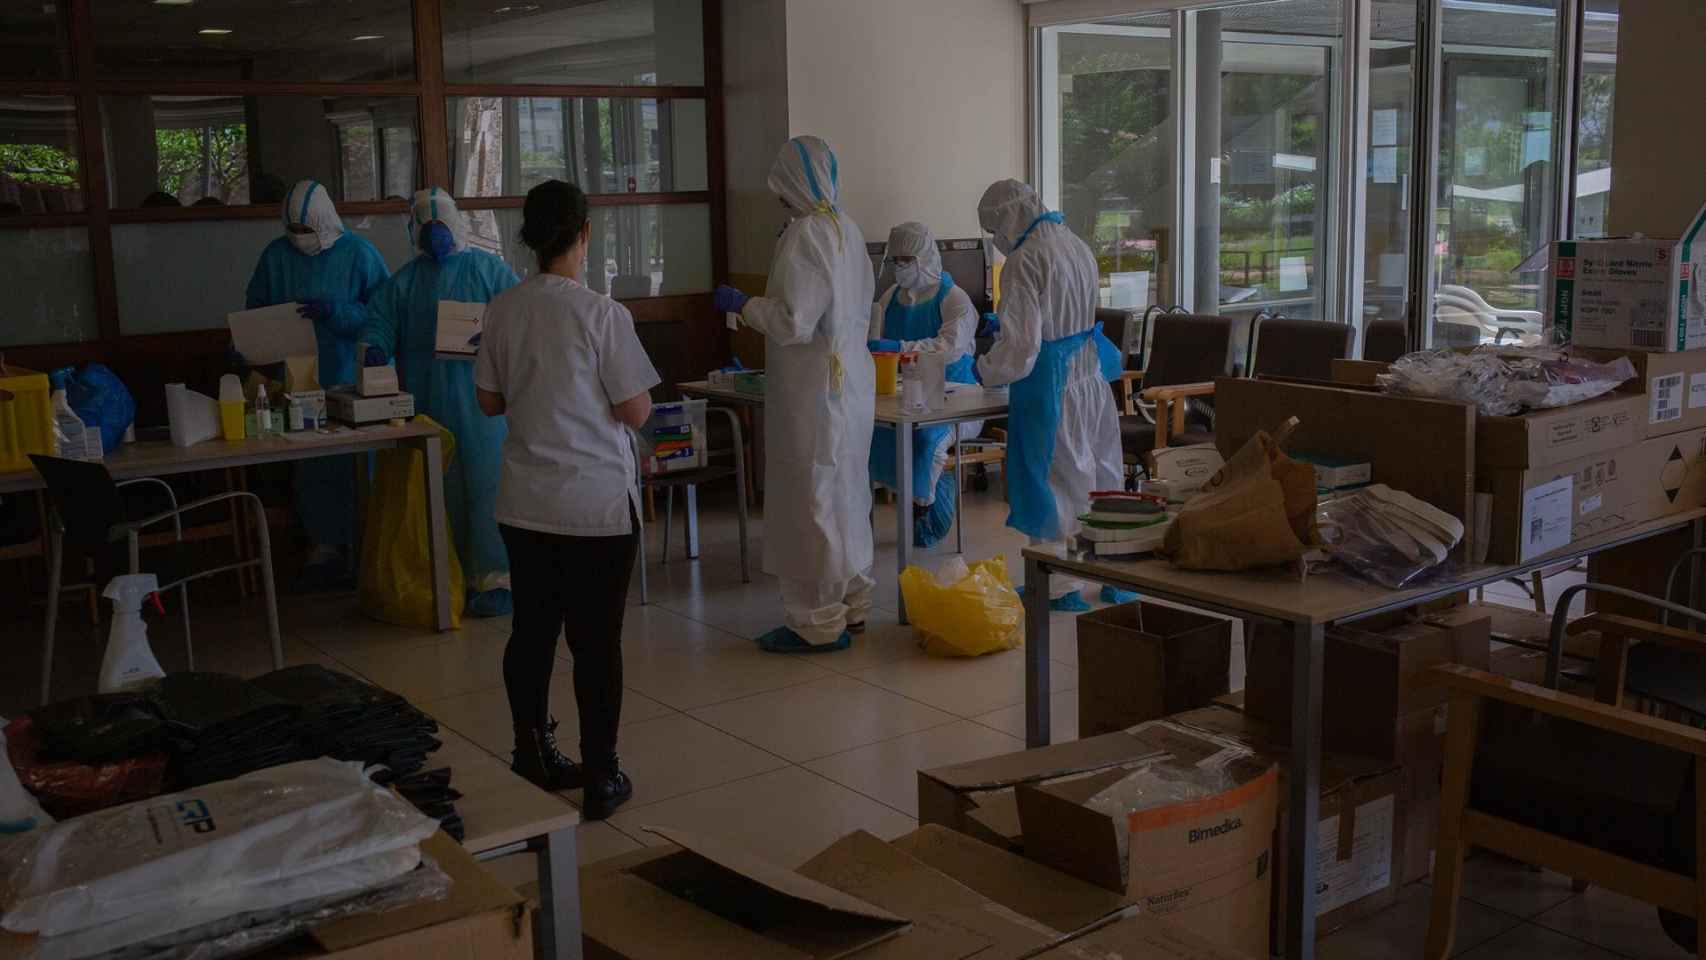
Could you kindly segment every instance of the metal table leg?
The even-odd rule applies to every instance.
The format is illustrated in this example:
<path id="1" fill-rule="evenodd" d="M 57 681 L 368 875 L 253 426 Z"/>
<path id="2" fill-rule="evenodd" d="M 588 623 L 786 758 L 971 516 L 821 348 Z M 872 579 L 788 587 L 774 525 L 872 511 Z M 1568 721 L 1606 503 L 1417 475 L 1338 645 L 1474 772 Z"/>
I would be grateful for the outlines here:
<path id="1" fill-rule="evenodd" d="M 581 909 L 578 882 L 577 825 L 571 825 L 548 834 L 537 847 L 537 863 L 541 910 L 539 918 L 540 941 L 536 946 L 536 955 L 544 960 L 581 960 L 583 955 Z"/>
<path id="2" fill-rule="evenodd" d="M 686 497 L 686 555 L 689 560 L 697 560 L 700 556 L 700 545 L 697 500 L 697 485 L 689 484 L 685 487 Z"/>
<path id="3" fill-rule="evenodd" d="M 1037 560 L 1027 559 L 1025 563 L 1025 583 L 1026 729 L 1026 740 L 1028 749 L 1050 744 L 1050 675 L 1049 570 Z"/>
<path id="4" fill-rule="evenodd" d="M 910 564 L 912 545 L 913 514 L 912 463 L 913 431 L 911 424 L 895 424 L 896 450 L 897 596 L 898 623 L 904 625 L 909 623 L 905 607 L 904 596 L 899 587 L 899 574 L 905 571 Z"/>
<path id="5" fill-rule="evenodd" d="M 1324 625 L 1319 623 L 1296 623 L 1292 631 L 1292 668 L 1291 765 L 1287 777 L 1287 806 L 1288 826 L 1286 838 L 1289 869 L 1286 878 L 1275 878 L 1286 884 L 1285 936 L 1281 953 L 1291 960 L 1309 960 L 1314 956 L 1316 937 L 1317 846 L 1321 744 L 1321 702 L 1323 687 Z"/>
<path id="6" fill-rule="evenodd" d="M 956 553 L 964 554 L 962 511 L 963 505 L 962 494 L 964 478 L 963 469 L 963 458 L 959 449 L 958 431 L 960 426 L 956 424 L 951 427 L 954 432 L 955 485 L 954 492 L 954 521 L 956 540 Z"/>

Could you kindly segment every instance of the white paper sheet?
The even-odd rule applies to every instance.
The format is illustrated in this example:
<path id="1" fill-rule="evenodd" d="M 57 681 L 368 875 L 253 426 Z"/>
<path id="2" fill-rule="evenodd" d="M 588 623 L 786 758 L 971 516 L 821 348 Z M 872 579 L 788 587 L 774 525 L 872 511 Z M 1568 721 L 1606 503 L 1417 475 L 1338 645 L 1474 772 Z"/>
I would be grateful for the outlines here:
<path id="1" fill-rule="evenodd" d="M 1308 262 L 1307 257 L 1281 257 L 1280 262 L 1280 291 L 1294 291 L 1307 289 L 1309 285 L 1307 268 Z"/>
<path id="2" fill-rule="evenodd" d="M 1569 475 L 1529 489 L 1524 492 L 1519 531 L 1520 557 L 1523 562 L 1566 546 L 1570 543 L 1573 523 L 1574 475 Z"/>
<path id="3" fill-rule="evenodd" d="M 1395 184 L 1398 179 L 1398 151 L 1396 147 L 1387 146 L 1372 148 L 1370 153 L 1371 179 L 1374 183 L 1387 184 Z"/>
<path id="4" fill-rule="evenodd" d="M 1373 113 L 1370 136 L 1370 145 L 1375 147 L 1396 145 L 1398 141 L 1398 131 L 1399 111 L 1395 109 L 1376 109 Z"/>
<path id="5" fill-rule="evenodd" d="M 440 300 L 438 306 L 436 337 L 436 352 L 473 355 L 477 348 L 469 344 L 469 340 L 480 332 L 485 304 L 446 300 Z"/>
<path id="6" fill-rule="evenodd" d="M 234 348 L 252 365 L 276 363 L 290 357 L 319 355 L 312 321 L 298 313 L 301 304 L 291 302 L 228 314 L 228 324 L 232 334 Z"/>

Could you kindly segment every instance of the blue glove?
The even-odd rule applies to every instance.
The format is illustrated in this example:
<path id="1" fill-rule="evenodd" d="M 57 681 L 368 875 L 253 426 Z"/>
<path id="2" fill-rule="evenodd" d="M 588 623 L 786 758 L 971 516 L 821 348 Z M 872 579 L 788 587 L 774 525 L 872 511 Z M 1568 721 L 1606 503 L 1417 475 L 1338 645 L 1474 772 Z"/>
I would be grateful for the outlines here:
<path id="1" fill-rule="evenodd" d="M 716 311 L 720 313 L 741 313 L 749 298 L 746 294 L 728 285 L 719 285 L 713 295 L 713 304 Z"/>
<path id="2" fill-rule="evenodd" d="M 336 305 L 333 301 L 316 299 L 308 302 L 299 307 L 299 315 L 318 323 L 323 323 L 329 321 L 336 311 Z"/>
<path id="3" fill-rule="evenodd" d="M 868 341 L 867 346 L 869 351 L 874 353 L 881 352 L 890 352 L 895 353 L 902 352 L 903 345 L 901 341 L 890 339 L 876 339 Z"/>
<path id="4" fill-rule="evenodd" d="M 999 318 L 996 313 L 991 312 L 983 315 L 983 327 L 978 331 L 977 336 L 982 337 L 993 337 L 999 333 L 1001 326 Z"/>
<path id="5" fill-rule="evenodd" d="M 366 348 L 363 365 L 367 367 L 387 365 L 388 359 L 383 350 L 379 347 L 370 345 Z"/>

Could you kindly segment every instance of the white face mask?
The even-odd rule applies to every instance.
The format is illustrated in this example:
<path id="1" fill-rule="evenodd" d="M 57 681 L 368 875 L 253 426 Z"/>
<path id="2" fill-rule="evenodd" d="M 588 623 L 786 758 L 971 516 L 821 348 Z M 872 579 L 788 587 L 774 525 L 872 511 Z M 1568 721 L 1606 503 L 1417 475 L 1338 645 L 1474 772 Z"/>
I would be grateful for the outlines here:
<path id="1" fill-rule="evenodd" d="M 924 278 L 922 268 L 915 262 L 908 264 L 896 264 L 894 275 L 898 285 L 909 291 L 916 291 L 922 287 Z"/>
<path id="2" fill-rule="evenodd" d="M 314 256 L 322 251 L 322 245 L 318 233 L 312 232 L 305 233 L 287 232 L 287 237 L 299 252 L 309 256 Z"/>

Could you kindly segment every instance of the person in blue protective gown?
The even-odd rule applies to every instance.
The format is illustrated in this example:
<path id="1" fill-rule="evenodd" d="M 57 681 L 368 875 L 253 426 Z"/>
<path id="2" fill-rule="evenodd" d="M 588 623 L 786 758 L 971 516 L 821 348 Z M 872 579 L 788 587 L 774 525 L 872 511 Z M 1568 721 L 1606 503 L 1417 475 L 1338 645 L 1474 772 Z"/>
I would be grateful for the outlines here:
<path id="1" fill-rule="evenodd" d="M 1001 275 L 1000 329 L 993 347 L 974 365 L 979 382 L 987 386 L 1010 385 L 1007 472 L 1009 526 L 1029 536 L 1033 544 L 1073 537 L 1093 491 L 1121 488 L 1121 443 L 1110 380 L 1119 377 L 1120 355 L 1095 322 L 1099 283 L 1097 263 L 1089 247 L 1065 226 L 1060 214 L 1046 210 L 1033 188 L 1014 179 L 993 183 L 979 203 L 980 223 L 1007 259 Z M 1064 577 L 1052 580 L 1050 606 L 1059 610 L 1080 611 L 1090 609 L 1080 594 L 1084 583 Z M 1117 592 L 1103 592 L 1106 600 L 1127 599 Z"/>
<path id="2" fill-rule="evenodd" d="M 928 227 L 915 221 L 893 227 L 888 240 L 885 258 L 894 264 L 895 284 L 873 305 L 868 346 L 872 352 L 903 352 L 938 355 L 945 365 L 947 382 L 973 384 L 972 355 L 979 316 L 969 296 L 943 268 L 936 241 Z M 913 534 L 915 546 L 931 547 L 945 537 L 955 520 L 954 476 L 945 469 L 950 448 L 957 436 L 954 426 L 915 427 L 912 472 L 915 509 Z M 873 481 L 897 490 L 894 428 L 878 425 L 872 439 L 870 466 Z M 959 424 L 957 437 L 976 437 L 982 430 L 982 422 Z"/>
<path id="3" fill-rule="evenodd" d="M 354 382 L 356 342 L 367 319 L 366 303 L 390 275 L 382 256 L 370 242 L 345 230 L 326 187 L 314 180 L 296 182 L 283 199 L 284 235 L 270 242 L 260 256 L 247 289 L 247 309 L 292 302 L 301 303 L 300 313 L 313 321 L 318 350 L 318 379 L 323 387 Z M 312 590 L 348 586 L 354 572 L 349 552 L 353 537 L 355 489 L 353 457 L 314 458 L 294 465 L 294 503 L 311 545 L 303 584 Z"/>
<path id="4" fill-rule="evenodd" d="M 466 220 L 445 191 L 433 188 L 416 192 L 411 209 L 411 234 L 420 253 L 382 286 L 369 303 L 370 318 L 361 338 L 368 346 L 367 364 L 395 361 L 401 388 L 414 396 L 417 411 L 435 419 L 455 436 L 456 452 L 446 475 L 445 498 L 453 537 L 468 584 L 468 613 L 473 616 L 502 616 L 512 610 L 507 553 L 494 514 L 507 426 L 504 417 L 486 417 L 478 406 L 473 379 L 474 357 L 439 357 L 435 352 L 438 306 L 441 301 L 483 303 L 520 282 L 511 267 L 499 256 L 468 246 Z"/>

